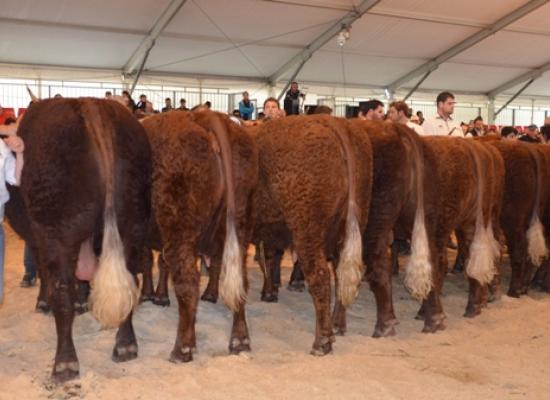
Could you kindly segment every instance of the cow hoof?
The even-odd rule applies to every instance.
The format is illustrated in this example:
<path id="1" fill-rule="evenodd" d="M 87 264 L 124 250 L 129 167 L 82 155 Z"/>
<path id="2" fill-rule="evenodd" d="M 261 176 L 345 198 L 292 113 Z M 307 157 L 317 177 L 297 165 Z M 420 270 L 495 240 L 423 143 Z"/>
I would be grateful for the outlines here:
<path id="1" fill-rule="evenodd" d="M 479 306 L 468 306 L 465 311 L 464 316 L 466 318 L 474 318 L 479 315 L 481 314 L 481 307 Z"/>
<path id="2" fill-rule="evenodd" d="M 436 333 L 436 332 L 441 330 L 441 331 L 446 329 L 446 327 L 444 323 L 443 322 L 443 318 L 439 319 L 435 319 L 429 322 L 426 322 L 422 331 L 422 333 Z"/>
<path id="3" fill-rule="evenodd" d="M 153 304 L 164 307 L 170 306 L 170 300 L 168 296 L 164 297 L 154 297 L 152 301 L 153 303 Z"/>
<path id="4" fill-rule="evenodd" d="M 379 338 L 395 336 L 396 334 L 395 326 L 399 323 L 396 319 L 394 319 L 381 324 L 377 324 L 375 328 L 374 332 L 372 336 L 374 338 Z"/>
<path id="5" fill-rule="evenodd" d="M 217 303 L 218 297 L 218 296 L 212 293 L 208 292 L 205 291 L 201 297 L 201 300 L 204 301 L 212 303 Z"/>
<path id="6" fill-rule="evenodd" d="M 89 303 L 86 302 L 82 303 L 74 303 L 74 311 L 75 315 L 81 315 L 89 311 L 88 304 Z"/>
<path id="7" fill-rule="evenodd" d="M 491 293 L 490 294 L 488 300 L 489 303 L 492 303 L 497 301 L 501 299 L 502 295 L 502 292 L 499 290 L 496 291 Z"/>
<path id="8" fill-rule="evenodd" d="M 139 302 L 140 304 L 146 302 L 151 301 L 149 302 L 154 302 L 154 296 L 149 294 L 145 295 L 146 294 L 142 294 L 139 299 Z"/>
<path id="9" fill-rule="evenodd" d="M 291 281 L 288 286 L 288 290 L 291 291 L 297 292 L 301 292 L 305 291 L 305 286 L 304 281 Z"/>
<path id="10" fill-rule="evenodd" d="M 347 331 L 347 326 L 345 325 L 333 324 L 333 328 L 336 336 L 345 336 L 345 334 Z"/>
<path id="11" fill-rule="evenodd" d="M 334 336 L 330 336 L 332 337 L 324 337 L 320 338 L 319 343 L 314 343 L 313 347 L 311 351 L 311 354 L 315 356 L 323 356 L 328 354 L 332 352 L 332 344 L 334 341 Z"/>
<path id="12" fill-rule="evenodd" d="M 271 303 L 277 303 L 278 301 L 278 294 L 274 293 L 270 293 L 268 294 L 262 294 L 261 299 L 261 301 Z"/>
<path id="13" fill-rule="evenodd" d="M 60 362 L 55 364 L 52 373 L 52 377 L 53 381 L 57 384 L 61 384 L 70 380 L 75 379 L 79 377 L 79 364 L 77 360 L 72 362 Z"/>
<path id="14" fill-rule="evenodd" d="M 514 289 L 515 290 L 510 289 L 507 294 L 509 297 L 516 298 L 520 298 L 521 294 L 519 291 Z"/>
<path id="15" fill-rule="evenodd" d="M 184 363 L 191 362 L 193 359 L 193 349 L 190 347 L 182 347 L 180 348 L 174 349 L 171 354 L 170 357 L 169 361 L 175 363 Z"/>
<path id="16" fill-rule="evenodd" d="M 129 361 L 138 358 L 138 348 L 136 344 L 131 344 L 126 346 L 117 346 L 113 349 L 112 360 L 116 363 Z"/>
<path id="17" fill-rule="evenodd" d="M 37 304 L 36 305 L 36 311 L 44 314 L 47 315 L 50 313 L 51 309 L 51 308 L 47 302 L 43 300 L 38 300 Z"/>
<path id="18" fill-rule="evenodd" d="M 231 339 L 229 348 L 229 352 L 232 354 L 238 354 L 242 352 L 247 352 L 251 351 L 250 343 L 250 339 L 246 337 L 241 339 L 236 337 L 235 337 Z"/>

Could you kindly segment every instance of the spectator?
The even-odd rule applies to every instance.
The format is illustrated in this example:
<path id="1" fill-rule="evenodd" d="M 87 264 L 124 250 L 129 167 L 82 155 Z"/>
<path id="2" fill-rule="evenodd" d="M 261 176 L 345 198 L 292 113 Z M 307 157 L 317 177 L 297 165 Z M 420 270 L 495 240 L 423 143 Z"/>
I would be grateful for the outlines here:
<path id="1" fill-rule="evenodd" d="M 24 148 L 24 144 L 20 137 L 13 135 L 13 128 L 6 126 L 0 126 L 0 134 L 6 134 L 10 135 L 5 139 L 0 141 L 0 304 L 2 304 L 4 295 L 4 240 L 4 233 L 2 221 L 3 220 L 5 203 L 9 200 L 9 194 L 6 188 L 6 182 L 15 185 L 19 185 L 21 172 L 23 165 L 23 159 L 22 155 Z M 13 152 L 16 154 L 14 158 Z M 18 124 L 11 124 L 16 126 Z"/>
<path id="2" fill-rule="evenodd" d="M 242 119 L 246 121 L 247 120 L 251 120 L 253 116 L 254 110 L 254 106 L 252 102 L 251 102 L 249 98 L 249 94 L 246 90 L 242 94 L 242 99 L 239 103 L 239 111 Z"/>
<path id="3" fill-rule="evenodd" d="M 142 110 L 144 113 L 145 111 L 147 100 L 147 98 L 145 94 L 141 94 L 139 97 L 139 101 L 136 106 L 136 109 Z"/>
<path id="4" fill-rule="evenodd" d="M 171 102 L 171 98 L 166 98 L 165 101 L 165 107 L 162 108 L 162 112 L 167 112 L 173 110 L 172 104 Z"/>
<path id="5" fill-rule="evenodd" d="M 462 130 L 462 132 L 465 137 L 468 136 L 469 132 L 469 125 L 467 123 L 463 122 L 461 122 L 460 126 Z"/>
<path id="6" fill-rule="evenodd" d="M 54 98 L 63 98 L 63 96 L 61 94 L 57 93 L 54 95 Z"/>
<path id="7" fill-rule="evenodd" d="M 265 115 L 264 120 L 277 119 L 285 116 L 284 110 L 281 110 L 279 101 L 275 97 L 270 97 L 264 101 L 263 111 Z"/>
<path id="8" fill-rule="evenodd" d="M 453 94 L 449 92 L 443 92 L 438 95 L 436 100 L 437 108 L 437 114 L 433 117 L 426 119 L 423 125 L 425 135 L 457 136 L 464 137 L 459 123 L 452 118 L 452 114 L 454 113 L 455 102 L 455 98 Z"/>
<path id="9" fill-rule="evenodd" d="M 210 101 L 206 101 L 204 104 L 205 107 L 210 110 L 211 108 L 211 103 Z"/>
<path id="10" fill-rule="evenodd" d="M 111 99 L 112 95 L 112 92 L 110 91 L 106 91 L 105 94 L 105 99 Z"/>
<path id="11" fill-rule="evenodd" d="M 396 101 L 391 103 L 389 108 L 388 117 L 393 123 L 405 125 L 414 130 L 417 134 L 422 135 L 424 134 L 422 126 L 413 123 L 409 120 L 409 116 L 413 113 L 405 101 Z"/>
<path id="12" fill-rule="evenodd" d="M 182 110 L 188 110 L 188 109 L 186 105 L 186 99 L 182 99 L 184 98 L 180 99 L 180 104 L 179 109 Z"/>
<path id="13" fill-rule="evenodd" d="M 505 126 L 507 127 L 503 127 L 501 131 L 501 137 L 504 139 L 516 139 L 518 135 L 518 133 L 517 129 L 511 126 Z"/>
<path id="14" fill-rule="evenodd" d="M 359 103 L 359 107 L 358 118 L 366 120 L 384 120 L 384 104 L 378 100 L 374 99 L 368 101 Z"/>
<path id="15" fill-rule="evenodd" d="M 417 116 L 419 121 L 419 125 L 422 125 L 424 122 L 423 112 L 421 111 L 417 111 L 416 116 Z"/>
<path id="16" fill-rule="evenodd" d="M 550 117 L 546 117 L 544 121 L 544 125 L 542 126 L 540 131 L 542 136 L 546 143 L 550 143 Z"/>
<path id="17" fill-rule="evenodd" d="M 239 110 L 238 109 L 234 109 L 232 113 L 233 116 L 239 118 L 241 118 L 241 114 Z"/>
<path id="18" fill-rule="evenodd" d="M 134 112 L 136 110 L 136 106 L 135 102 L 132 98 L 130 93 L 126 90 L 125 90 L 122 92 L 122 96 L 127 100 L 128 104 L 128 108 L 129 108 L 131 112 Z"/>
<path id="19" fill-rule="evenodd" d="M 298 82 L 291 82 L 291 88 L 287 92 L 285 96 L 284 103 L 284 110 L 286 113 L 286 115 L 296 115 L 300 114 L 300 97 L 305 99 L 305 94 L 301 93 L 298 88 Z"/>
<path id="20" fill-rule="evenodd" d="M 312 114 L 322 114 L 331 115 L 333 110 L 328 106 L 325 105 L 316 106 Z"/>
<path id="21" fill-rule="evenodd" d="M 484 122 L 481 116 L 479 116 L 474 119 L 473 124 L 473 128 L 468 132 L 474 137 L 479 137 L 484 136 L 486 135 L 486 131 L 485 127 Z"/>
<path id="22" fill-rule="evenodd" d="M 534 125 L 530 125 L 525 129 L 524 134 L 520 135 L 518 139 L 518 140 L 530 143 L 542 143 L 542 140 L 539 134 L 538 126 Z"/>

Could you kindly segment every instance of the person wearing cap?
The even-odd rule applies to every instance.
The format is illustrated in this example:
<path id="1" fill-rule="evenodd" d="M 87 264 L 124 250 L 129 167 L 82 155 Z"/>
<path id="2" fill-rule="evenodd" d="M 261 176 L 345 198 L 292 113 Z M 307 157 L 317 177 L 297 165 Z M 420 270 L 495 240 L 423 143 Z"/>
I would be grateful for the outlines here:
<path id="1" fill-rule="evenodd" d="M 437 113 L 434 117 L 428 118 L 425 120 L 422 126 L 424 130 L 425 135 L 448 136 L 464 137 L 460 124 L 460 123 L 452 118 L 452 114 L 454 113 L 455 102 L 455 98 L 453 94 L 449 92 L 443 92 L 438 95 L 436 100 L 437 108 Z"/>
<path id="2" fill-rule="evenodd" d="M 533 124 L 527 127 L 522 135 L 519 136 L 518 140 L 523 141 L 529 143 L 543 143 L 541 136 L 539 135 L 539 131 L 537 126 Z"/>

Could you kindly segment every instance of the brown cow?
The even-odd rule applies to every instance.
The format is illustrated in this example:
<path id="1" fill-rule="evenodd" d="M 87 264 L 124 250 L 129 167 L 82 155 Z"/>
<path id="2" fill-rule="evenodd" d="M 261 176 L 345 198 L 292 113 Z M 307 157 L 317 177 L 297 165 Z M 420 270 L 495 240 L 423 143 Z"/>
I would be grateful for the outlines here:
<path id="1" fill-rule="evenodd" d="M 544 258 L 548 257 L 548 250 L 545 242 L 543 225 L 540 218 L 544 216 L 550 196 L 550 188 L 542 182 L 550 182 L 550 161 L 544 151 L 550 146 L 534 146 L 530 144 L 516 141 L 502 140 L 496 137 L 484 137 L 479 140 L 497 149 L 503 158 L 506 170 L 504 192 L 502 202 L 502 211 L 500 215 L 500 225 L 504 234 L 510 257 L 512 273 L 508 295 L 514 297 L 527 293 L 533 268 L 540 266 Z M 456 260 L 465 260 L 462 242 L 459 239 L 459 253 Z"/>
<path id="2" fill-rule="evenodd" d="M 470 294 L 465 316 L 471 316 L 479 314 L 483 299 L 483 287 L 491 282 L 496 272 L 494 263 L 498 253 L 498 244 L 494 238 L 493 227 L 498 231 L 498 218 L 504 178 L 504 166 L 502 158 L 496 150 L 467 139 L 440 137 L 423 137 L 424 159 L 425 170 L 435 172 L 434 180 L 428 183 L 436 187 L 435 200 L 429 200 L 434 206 L 426 209 L 426 222 L 429 239 L 433 276 L 418 275 L 414 266 L 414 256 L 410 258 L 406 271 L 405 283 L 411 290 L 414 296 L 424 300 L 421 312 L 425 321 L 424 332 L 433 332 L 444 328 L 444 315 L 440 298 L 444 277 L 447 272 L 447 262 L 446 249 L 447 239 L 452 231 L 456 230 L 470 255 L 466 268 L 470 286 Z M 410 211 L 402 214 L 399 225 L 410 232 L 414 216 Z M 413 240 L 412 249 L 414 255 L 415 245 Z M 401 126 L 397 128 L 403 130 L 408 128 Z M 426 288 L 430 289 L 428 294 Z"/>
<path id="3" fill-rule="evenodd" d="M 132 325 L 132 311 L 137 302 L 137 287 L 134 273 L 143 247 L 144 229 L 148 224 L 150 188 L 150 149 L 144 130 L 128 111 L 115 102 L 95 99 L 53 99 L 38 102 L 29 108 L 19 127 L 18 133 L 25 141 L 25 161 L 21 181 L 21 195 L 25 204 L 37 265 L 46 281 L 49 299 L 55 318 L 58 341 L 52 376 L 58 382 L 79 376 L 79 366 L 72 338 L 76 278 L 92 281 L 91 307 L 93 313 L 104 327 L 119 327 L 113 352 L 113 361 L 125 361 L 137 357 L 137 344 Z M 101 248 L 98 269 L 93 248 L 94 242 Z"/>
<path id="4" fill-rule="evenodd" d="M 345 306 L 350 305 L 356 296 L 362 273 L 361 234 L 367 222 L 372 184 L 372 151 L 368 137 L 345 121 L 327 116 L 297 116 L 267 122 L 259 127 L 257 142 L 260 156 L 259 169 L 259 181 L 254 203 L 255 217 L 254 243 L 263 244 L 265 261 L 269 273 L 275 261 L 276 254 L 286 248 L 292 243 L 302 265 L 306 281 L 313 299 L 316 315 L 316 330 L 312 354 L 323 355 L 331 352 L 334 339 L 330 315 L 331 275 L 326 260 L 330 258 L 336 267 L 336 291 L 338 300 Z"/>
<path id="5" fill-rule="evenodd" d="M 245 317 L 244 305 L 247 287 L 245 257 L 250 231 L 251 196 L 257 180 L 257 152 L 251 137 L 225 116 L 207 111 L 198 111 L 187 113 L 167 113 L 144 119 L 143 124 L 150 140 L 153 156 L 153 211 L 160 233 L 164 259 L 170 270 L 179 306 L 179 324 L 176 341 L 170 359 L 174 362 L 187 362 L 192 360 L 193 350 L 196 346 L 195 324 L 200 276 L 196 263 L 199 254 L 208 254 L 216 268 L 221 271 L 221 296 L 235 315 L 229 348 L 232 354 L 251 349 Z"/>

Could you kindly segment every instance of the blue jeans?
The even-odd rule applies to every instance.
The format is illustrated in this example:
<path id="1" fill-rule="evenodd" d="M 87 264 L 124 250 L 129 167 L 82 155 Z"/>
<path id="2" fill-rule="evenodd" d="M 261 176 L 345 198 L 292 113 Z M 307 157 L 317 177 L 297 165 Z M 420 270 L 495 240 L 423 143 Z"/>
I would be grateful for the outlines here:
<path id="1" fill-rule="evenodd" d="M 26 244 L 25 243 L 24 254 L 24 259 L 25 275 L 29 275 L 31 279 L 37 278 L 36 277 L 37 273 L 36 272 L 36 265 L 34 261 L 30 247 Z"/>
<path id="2" fill-rule="evenodd" d="M 4 250 L 5 246 L 4 235 L 4 230 L 2 222 L 0 222 L 0 305 L 3 301 L 4 297 Z"/>

